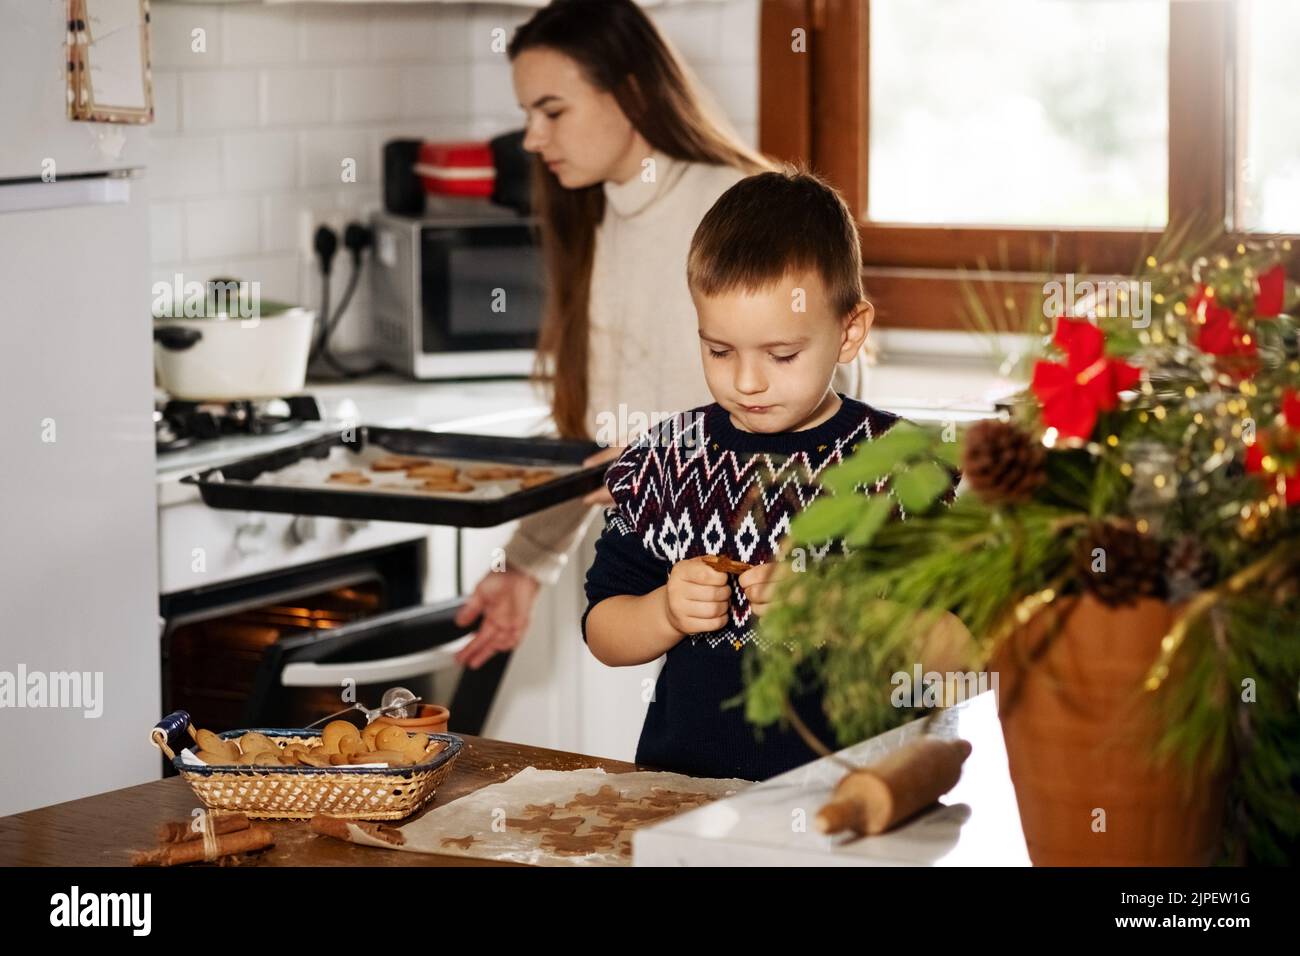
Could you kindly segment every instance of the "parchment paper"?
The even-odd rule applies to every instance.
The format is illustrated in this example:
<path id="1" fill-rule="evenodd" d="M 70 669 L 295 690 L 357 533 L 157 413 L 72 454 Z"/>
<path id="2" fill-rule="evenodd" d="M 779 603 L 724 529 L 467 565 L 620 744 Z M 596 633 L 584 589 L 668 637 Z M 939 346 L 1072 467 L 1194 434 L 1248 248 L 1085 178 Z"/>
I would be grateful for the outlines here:
<path id="1" fill-rule="evenodd" d="M 734 793 L 750 785 L 749 780 L 696 778 L 671 773 L 647 772 L 608 774 L 597 768 L 568 771 L 542 770 L 529 766 L 505 782 L 481 788 L 398 828 L 405 842 L 398 847 L 369 835 L 351 823 L 348 827 L 353 842 L 409 852 L 442 854 L 541 865 L 571 866 L 576 865 L 623 866 L 631 864 L 631 831 Z M 588 842 L 608 842 L 608 846 L 587 851 L 575 846 Z"/>
<path id="2" fill-rule="evenodd" d="M 434 492 L 421 488 L 424 479 L 410 479 L 402 470 L 378 472 L 368 470 L 375 460 L 395 456 L 393 452 L 371 445 L 357 453 L 340 446 L 330 448 L 328 456 L 322 459 L 307 457 L 277 470 L 259 474 L 252 480 L 253 484 L 317 488 L 347 492 L 377 492 L 409 495 L 413 497 L 443 497 L 461 500 L 488 500 L 502 498 L 521 489 L 520 479 L 473 479 L 474 489 L 464 492 Z M 422 457 L 431 462 L 458 467 L 464 470 L 495 467 L 499 462 L 459 458 L 451 456 L 419 456 L 403 454 L 399 457 Z M 361 471 L 371 480 L 368 485 L 356 485 L 329 481 L 330 474 L 344 471 Z M 523 465 L 530 472 L 545 469 L 558 477 L 580 470 L 581 466 L 558 463 Z"/>

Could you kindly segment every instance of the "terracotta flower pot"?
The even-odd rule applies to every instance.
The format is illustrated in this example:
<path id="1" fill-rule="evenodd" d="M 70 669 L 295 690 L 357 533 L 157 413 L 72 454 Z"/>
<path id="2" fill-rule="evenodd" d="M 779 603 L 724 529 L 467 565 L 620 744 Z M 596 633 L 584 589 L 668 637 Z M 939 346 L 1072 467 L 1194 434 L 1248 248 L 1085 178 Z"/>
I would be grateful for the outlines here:
<path id="1" fill-rule="evenodd" d="M 387 716 L 377 717 L 372 723 L 377 724 L 388 724 L 400 727 L 409 732 L 419 731 L 427 733 L 447 733 L 449 717 L 449 710 L 441 705 L 420 704 L 417 717 L 400 719 Z"/>
<path id="2" fill-rule="evenodd" d="M 1205 866 L 1215 857 L 1223 822 L 1227 775 L 1192 772 L 1176 761 L 1157 765 L 1151 754 L 1160 726 L 1152 695 L 1143 691 L 1143 683 L 1176 616 L 1169 604 L 1148 598 L 1128 607 L 1110 608 L 1090 596 L 1062 600 L 1039 613 L 1007 640 L 990 665 L 998 674 L 1002 726 L 1028 850 L 1036 866 Z"/>

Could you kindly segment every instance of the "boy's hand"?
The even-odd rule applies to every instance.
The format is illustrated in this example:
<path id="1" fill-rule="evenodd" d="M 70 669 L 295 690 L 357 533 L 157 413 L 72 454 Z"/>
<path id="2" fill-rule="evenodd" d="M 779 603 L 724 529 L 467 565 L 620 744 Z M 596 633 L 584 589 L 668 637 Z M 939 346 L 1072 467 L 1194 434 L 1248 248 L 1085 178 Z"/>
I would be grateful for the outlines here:
<path id="1" fill-rule="evenodd" d="M 727 584 L 727 575 L 711 568 L 698 557 L 676 563 L 672 568 L 666 587 L 666 613 L 669 624 L 675 630 L 686 635 L 715 631 L 725 625 L 729 614 L 730 589 Z"/>
<path id="2" fill-rule="evenodd" d="M 738 576 L 737 581 L 743 592 L 755 616 L 761 616 L 769 607 L 777 585 L 784 577 L 784 566 L 779 562 L 769 562 L 751 568 Z"/>

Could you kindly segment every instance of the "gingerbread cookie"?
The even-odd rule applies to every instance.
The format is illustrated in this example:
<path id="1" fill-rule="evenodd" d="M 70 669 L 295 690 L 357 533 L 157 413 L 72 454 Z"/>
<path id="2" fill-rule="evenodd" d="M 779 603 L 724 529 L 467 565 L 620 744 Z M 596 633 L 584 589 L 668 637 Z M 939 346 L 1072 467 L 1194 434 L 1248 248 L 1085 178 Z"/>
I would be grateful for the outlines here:
<path id="1" fill-rule="evenodd" d="M 614 848 L 615 836 L 607 834 L 571 835 L 554 833 L 543 836 L 541 843 L 542 848 L 550 850 L 562 855 L 586 855 Z"/>
<path id="2" fill-rule="evenodd" d="M 528 489 L 548 482 L 552 480 L 556 477 L 556 473 L 552 470 L 546 469 L 540 469 L 524 475 L 520 480 L 520 485 L 521 489 Z"/>
<path id="3" fill-rule="evenodd" d="M 436 462 L 419 465 L 406 470 L 407 477 L 413 479 L 438 479 L 454 481 L 458 478 L 460 471 L 457 467 Z"/>
<path id="4" fill-rule="evenodd" d="M 601 786 L 597 792 L 592 794 L 584 793 L 577 794 L 574 799 L 564 805 L 566 809 L 578 807 L 604 807 L 621 805 L 623 799 L 619 791 L 611 785 L 606 784 Z"/>
<path id="5" fill-rule="evenodd" d="M 678 811 L 669 808 L 647 807 L 631 805 L 605 806 L 596 809 L 597 814 L 614 823 L 639 825 L 655 821 L 676 815 Z"/>
<path id="6" fill-rule="evenodd" d="M 521 477 L 526 473 L 522 467 L 497 465 L 495 466 L 480 467 L 467 469 L 466 474 L 470 479 L 488 481 L 512 479 Z"/>
<path id="7" fill-rule="evenodd" d="M 418 486 L 420 490 L 434 492 L 462 493 L 474 490 L 475 486 L 473 483 L 459 480 L 448 480 L 435 478 L 426 481 Z"/>
<path id="8" fill-rule="evenodd" d="M 701 558 L 705 564 L 714 569 L 730 575 L 737 575 L 751 569 L 753 565 L 731 559 L 723 555 L 705 555 Z"/>
<path id="9" fill-rule="evenodd" d="M 559 818 L 553 818 L 548 815 L 518 818 L 507 818 L 505 822 L 508 828 L 516 829 L 525 832 L 556 833 L 573 834 L 584 821 L 584 817 L 578 816 Z"/>
<path id="10" fill-rule="evenodd" d="M 704 794 L 697 793 L 672 791 L 661 788 L 654 787 L 650 795 L 644 796 L 637 802 L 641 805 L 648 807 L 673 809 L 679 811 L 696 807 L 711 801 L 710 797 Z"/>
<path id="11" fill-rule="evenodd" d="M 426 464 L 429 460 L 410 456 L 388 455 L 377 459 L 370 464 L 371 470 L 380 472 L 405 470 Z"/>
<path id="12" fill-rule="evenodd" d="M 333 473 L 328 477 L 328 482 L 333 483 L 354 485 L 361 486 L 371 484 L 370 479 L 360 472 L 354 471 L 343 471 Z"/>

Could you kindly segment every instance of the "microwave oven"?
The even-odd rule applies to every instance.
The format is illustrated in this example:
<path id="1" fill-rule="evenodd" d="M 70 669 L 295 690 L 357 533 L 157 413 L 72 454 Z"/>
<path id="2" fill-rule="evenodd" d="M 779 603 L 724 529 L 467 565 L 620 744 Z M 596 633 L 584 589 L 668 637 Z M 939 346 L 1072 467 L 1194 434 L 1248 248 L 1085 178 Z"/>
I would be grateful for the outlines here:
<path id="1" fill-rule="evenodd" d="M 532 372 L 538 333 L 544 309 L 543 270 L 535 220 L 482 202 L 447 203 L 419 217 L 377 211 L 373 218 L 374 244 L 371 273 L 371 348 L 378 359 L 399 372 L 418 379 L 526 376 Z"/>

